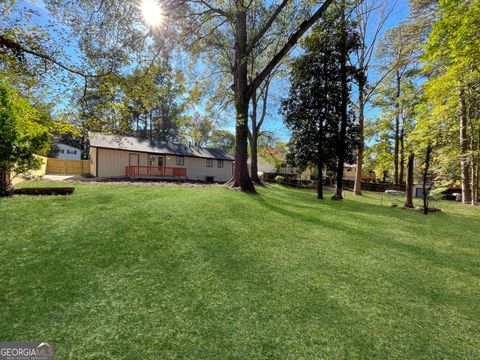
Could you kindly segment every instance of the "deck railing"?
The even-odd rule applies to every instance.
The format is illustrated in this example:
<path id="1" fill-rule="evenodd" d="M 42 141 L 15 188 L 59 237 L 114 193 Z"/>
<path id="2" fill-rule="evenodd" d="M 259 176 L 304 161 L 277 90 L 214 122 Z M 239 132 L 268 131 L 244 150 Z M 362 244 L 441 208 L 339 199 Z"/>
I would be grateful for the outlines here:
<path id="1" fill-rule="evenodd" d="M 149 177 L 147 176 L 156 177 L 186 177 L 187 175 L 186 168 L 161 167 L 157 166 L 126 166 L 126 176 L 139 176 L 144 177 L 142 176 Z"/>

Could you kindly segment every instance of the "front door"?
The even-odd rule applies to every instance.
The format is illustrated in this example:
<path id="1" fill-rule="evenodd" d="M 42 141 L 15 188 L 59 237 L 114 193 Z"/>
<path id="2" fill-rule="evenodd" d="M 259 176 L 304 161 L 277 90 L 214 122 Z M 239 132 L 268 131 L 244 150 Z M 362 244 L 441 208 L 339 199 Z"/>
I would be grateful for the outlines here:
<path id="1" fill-rule="evenodd" d="M 157 175 L 163 175 L 164 171 L 164 156 L 160 155 L 149 155 L 148 158 L 149 173 L 150 173 Z"/>
<path id="2" fill-rule="evenodd" d="M 163 168 L 164 166 L 165 161 L 164 156 L 159 155 L 158 158 L 158 166 Z"/>

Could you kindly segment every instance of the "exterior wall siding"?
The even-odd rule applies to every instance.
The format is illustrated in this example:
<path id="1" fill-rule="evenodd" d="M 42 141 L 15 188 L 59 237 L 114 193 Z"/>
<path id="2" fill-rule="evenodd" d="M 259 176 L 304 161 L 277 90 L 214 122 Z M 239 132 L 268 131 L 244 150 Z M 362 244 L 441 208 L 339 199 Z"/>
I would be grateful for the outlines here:
<path id="1" fill-rule="evenodd" d="M 187 178 L 190 180 L 194 180 L 205 181 L 207 177 L 213 177 L 213 180 L 217 182 L 225 182 L 229 180 L 232 176 L 232 171 L 233 161 L 224 160 L 224 168 L 218 168 L 218 160 L 213 159 L 213 167 L 206 167 L 207 160 L 203 158 L 185 157 L 184 160 L 184 165 L 176 165 L 176 156 L 172 155 L 166 155 L 166 167 L 183 167 L 187 169 Z"/>
<path id="2" fill-rule="evenodd" d="M 91 175 L 96 177 L 97 176 L 96 171 L 96 159 L 97 149 L 93 147 L 90 147 L 89 152 L 90 169 L 90 173 Z"/>
<path id="3" fill-rule="evenodd" d="M 125 169 L 129 164 L 129 154 L 139 154 L 139 166 L 148 166 L 148 154 L 131 151 L 116 150 L 99 148 L 90 148 L 90 168 L 92 175 L 99 177 L 114 177 L 125 176 Z M 218 160 L 213 159 L 213 167 L 206 167 L 206 159 L 202 158 L 188 157 L 184 157 L 184 165 L 176 165 L 176 155 L 164 155 L 165 162 L 165 166 L 175 168 L 187 168 L 187 179 L 192 180 L 206 181 L 206 177 L 212 177 L 215 182 L 223 182 L 227 181 L 232 177 L 233 165 L 233 161 L 225 160 L 223 168 L 218 168 Z M 97 165 L 96 162 L 98 158 L 98 174 L 96 172 Z M 95 152 L 98 151 L 98 157 Z"/>

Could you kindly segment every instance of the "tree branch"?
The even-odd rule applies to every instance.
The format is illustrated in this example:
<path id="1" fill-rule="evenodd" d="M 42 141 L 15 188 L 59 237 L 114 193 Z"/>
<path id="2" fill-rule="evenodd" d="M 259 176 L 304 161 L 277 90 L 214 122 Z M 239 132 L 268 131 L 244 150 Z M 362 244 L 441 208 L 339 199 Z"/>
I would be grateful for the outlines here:
<path id="1" fill-rule="evenodd" d="M 313 26 L 316 21 L 319 20 L 332 2 L 334 0 L 325 0 L 318 10 L 308 19 L 302 22 L 296 31 L 292 34 L 290 36 L 285 45 L 280 50 L 265 67 L 256 77 L 249 85 L 248 93 L 250 98 L 251 92 L 255 90 L 266 78 L 271 72 L 298 41 L 303 35 L 307 31 Z"/>
<path id="2" fill-rule="evenodd" d="M 283 0 L 281 4 L 277 7 L 272 15 L 265 24 L 262 28 L 252 40 L 247 48 L 247 55 L 253 50 L 255 46 L 262 38 L 271 26 L 283 9 L 287 4 L 289 0 Z"/>
<path id="3" fill-rule="evenodd" d="M 103 76 L 107 74 L 103 74 L 97 75 L 84 73 L 78 70 L 63 64 L 50 56 L 40 52 L 28 49 L 24 47 L 19 43 L 13 40 L 9 39 L 2 35 L 0 35 L 0 48 L 2 48 L 10 50 L 18 56 L 21 54 L 28 54 L 42 59 L 48 61 L 61 68 L 71 73 L 81 76 L 85 78 L 91 77 L 91 78 Z"/>
<path id="4" fill-rule="evenodd" d="M 266 116 L 267 110 L 268 93 L 270 84 L 272 77 L 273 76 L 269 76 L 266 81 L 265 83 L 264 90 L 262 96 L 263 100 L 262 107 L 262 113 L 260 119 L 257 124 L 257 132 L 259 132 L 264 121 Z"/>

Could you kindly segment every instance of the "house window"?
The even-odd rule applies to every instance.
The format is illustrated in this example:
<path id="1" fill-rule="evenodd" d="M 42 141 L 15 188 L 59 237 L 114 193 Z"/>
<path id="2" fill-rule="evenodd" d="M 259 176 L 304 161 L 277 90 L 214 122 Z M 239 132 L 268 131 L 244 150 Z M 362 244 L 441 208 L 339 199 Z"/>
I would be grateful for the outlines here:
<path id="1" fill-rule="evenodd" d="M 206 167 L 213 167 L 213 159 L 206 159 Z"/>
<path id="2" fill-rule="evenodd" d="M 64 154 L 64 149 L 61 149 L 60 152 L 62 154 Z"/>
<path id="3" fill-rule="evenodd" d="M 224 160 L 217 160 L 217 167 L 219 168 L 223 168 L 224 166 Z"/>
<path id="4" fill-rule="evenodd" d="M 176 156 L 176 165 L 184 165 L 184 157 L 182 156 Z"/>

